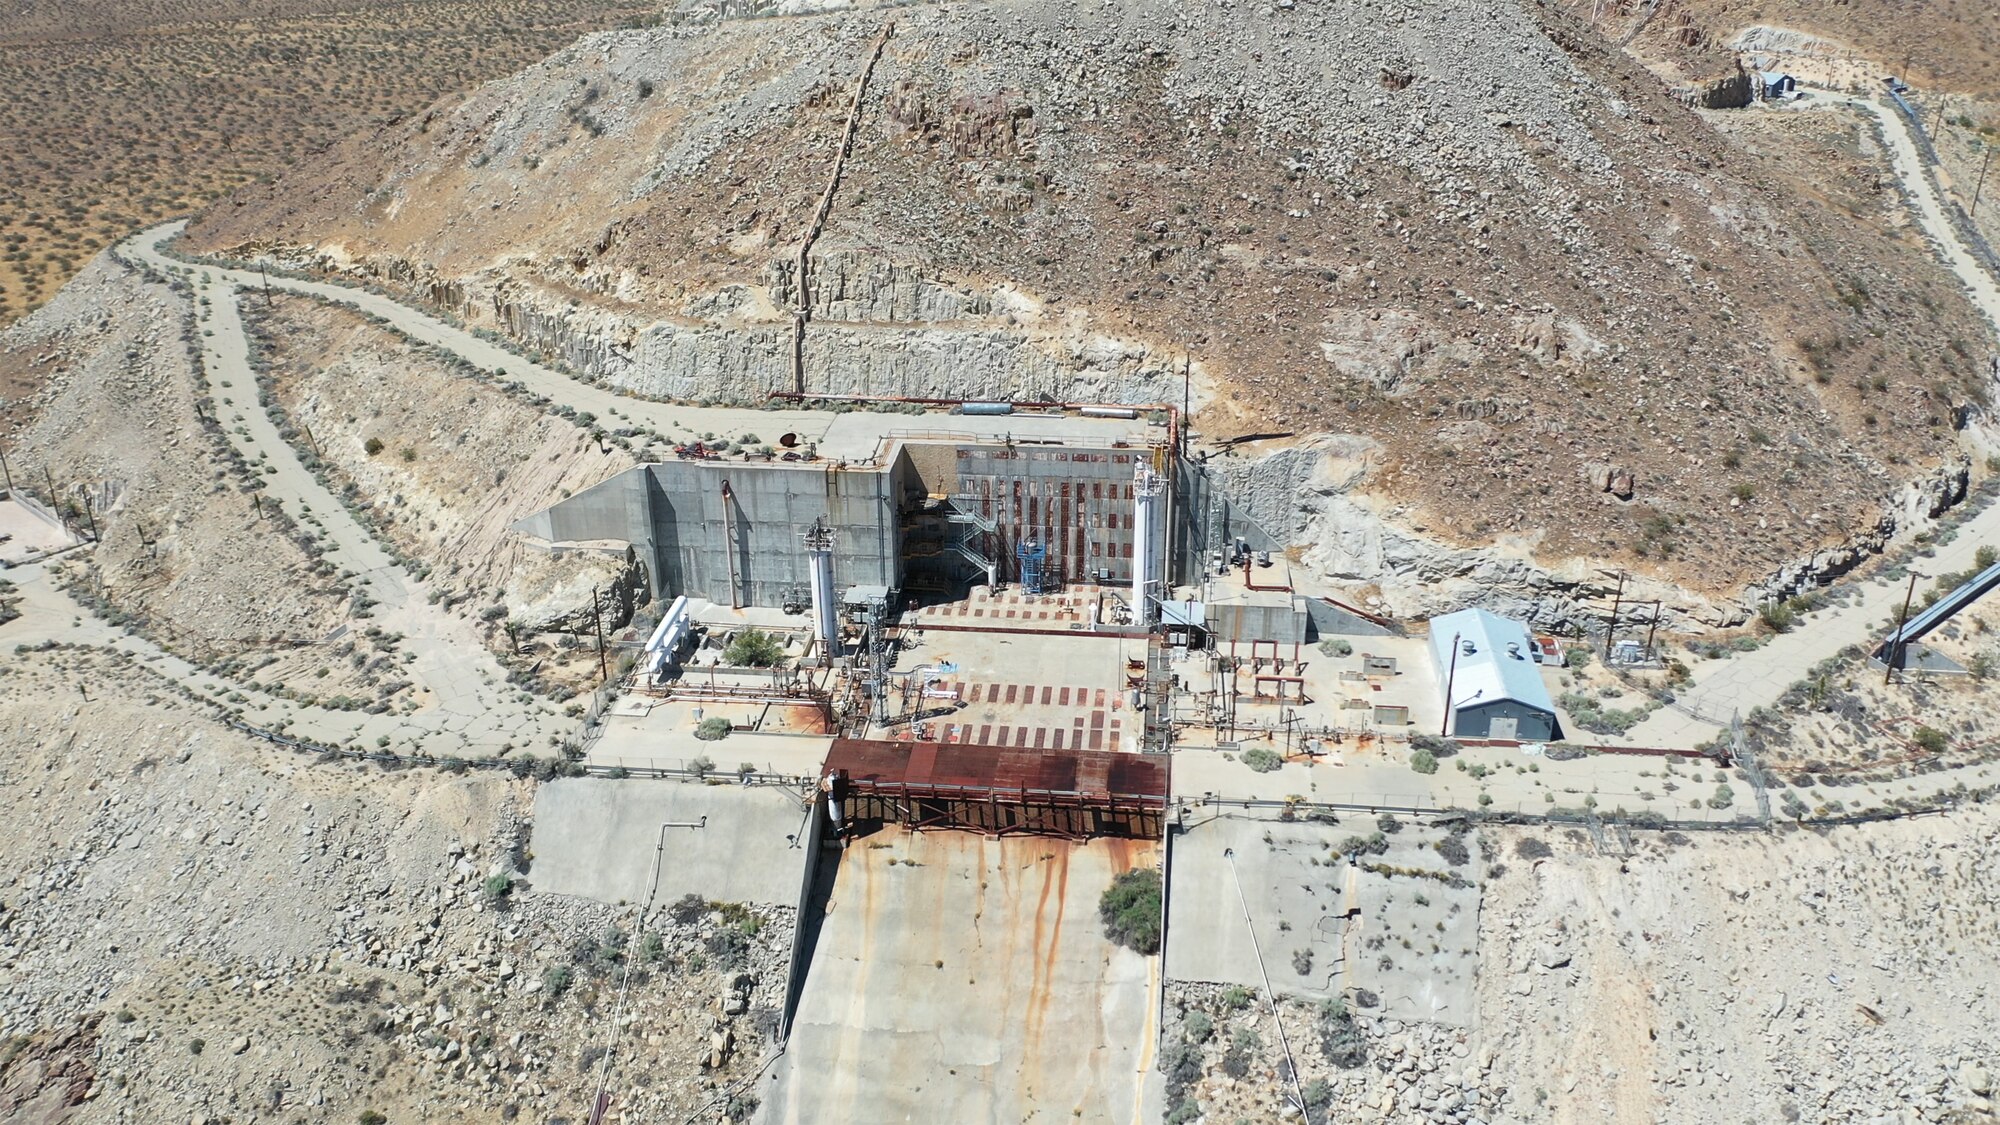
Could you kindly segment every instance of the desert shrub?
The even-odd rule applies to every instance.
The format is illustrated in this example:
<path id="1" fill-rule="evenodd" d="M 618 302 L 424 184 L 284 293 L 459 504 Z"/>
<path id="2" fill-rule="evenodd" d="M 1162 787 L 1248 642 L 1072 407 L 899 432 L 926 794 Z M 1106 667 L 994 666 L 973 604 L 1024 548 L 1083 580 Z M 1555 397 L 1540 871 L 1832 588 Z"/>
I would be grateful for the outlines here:
<path id="1" fill-rule="evenodd" d="M 1944 731 L 1927 725 L 1919 725 L 1913 734 L 1913 741 L 1922 749 L 1931 754 L 1941 754 L 1948 748 L 1949 740 Z"/>
<path id="2" fill-rule="evenodd" d="M 365 452 L 370 456 L 374 456 L 380 453 L 385 446 L 382 440 L 378 437 L 370 437 L 364 444 Z"/>
<path id="3" fill-rule="evenodd" d="M 1797 624 L 1797 615 L 1790 605 L 1784 602 L 1773 601 L 1765 603 L 1759 610 L 1759 624 L 1772 633 L 1785 633 Z"/>
<path id="4" fill-rule="evenodd" d="M 1351 655 L 1353 651 L 1352 645 L 1349 641 L 1339 638 L 1333 638 L 1321 642 L 1318 646 L 1320 652 L 1325 655 L 1337 657 L 1345 657 Z"/>
<path id="5" fill-rule="evenodd" d="M 1225 1051 L 1221 1061 L 1221 1069 L 1232 1078 L 1241 1080 L 1247 1076 L 1256 1050 L 1262 1047 L 1261 1040 L 1254 1032 L 1245 1029 L 1238 1032 Z"/>
<path id="6" fill-rule="evenodd" d="M 1544 859 L 1552 857 L 1553 852 L 1549 845 L 1542 840 L 1530 838 L 1518 840 L 1514 849 L 1517 857 L 1528 860 Z"/>
<path id="7" fill-rule="evenodd" d="M 1159 1068 L 1166 1078 L 1170 1101 L 1183 1092 L 1185 1088 L 1200 1080 L 1203 1071 L 1200 1047 L 1186 1041 L 1168 1043 L 1161 1053 Z"/>
<path id="8" fill-rule="evenodd" d="M 1381 832 L 1391 834 L 1399 832 L 1403 826 L 1401 821 L 1391 813 L 1384 813 L 1378 819 L 1378 825 Z"/>
<path id="9" fill-rule="evenodd" d="M 1345 1003 L 1338 999 L 1328 999 L 1320 1004 L 1316 1026 L 1322 1052 L 1328 1062 L 1343 1069 L 1353 1069 L 1365 1064 L 1367 1057 L 1366 1041 Z"/>
<path id="10" fill-rule="evenodd" d="M 552 998 L 558 998 L 567 992 L 573 982 L 573 972 L 568 965 L 552 965 L 544 972 L 542 982 L 544 991 Z"/>
<path id="11" fill-rule="evenodd" d="M 1457 740 L 1437 735 L 1419 734 L 1412 737 L 1411 742 L 1413 748 L 1422 749 L 1432 754 L 1434 758 L 1441 760 L 1453 757 L 1462 749 Z"/>
<path id="12" fill-rule="evenodd" d="M 1707 801 L 1708 806 L 1715 809 L 1721 809 L 1729 807 L 1733 802 L 1734 792 L 1728 784 L 1718 784 L 1714 793 Z"/>
<path id="13" fill-rule="evenodd" d="M 1469 862 L 1469 852 L 1461 836 L 1453 835 L 1434 843 L 1433 847 L 1446 862 L 1453 866 L 1462 866 Z"/>
<path id="14" fill-rule="evenodd" d="M 481 884 L 481 897 L 490 904 L 496 904 L 507 898 L 513 889 L 513 880 L 503 872 L 490 877 Z"/>
<path id="15" fill-rule="evenodd" d="M 785 657 L 784 646 L 777 638 L 760 630 L 752 628 L 743 630 L 724 648 L 723 659 L 725 664 L 740 667 L 769 667 L 780 663 Z"/>
<path id="16" fill-rule="evenodd" d="M 705 741 L 716 741 L 727 737 L 733 728 L 730 720 L 718 717 L 712 717 L 703 719 L 695 731 L 696 738 Z M 713 768 L 712 761 L 709 768 Z"/>
<path id="17" fill-rule="evenodd" d="M 1410 766 L 1414 772 L 1426 775 L 1436 774 L 1438 767 L 1438 762 L 1433 752 L 1427 749 L 1419 748 L 1412 752 L 1410 760 Z"/>
<path id="18" fill-rule="evenodd" d="M 1242 986 L 1233 985 L 1226 988 L 1221 995 L 1221 999 L 1225 1007 L 1233 1011 L 1240 1011 L 1249 1007 L 1254 994 Z"/>
<path id="19" fill-rule="evenodd" d="M 720 927 L 705 939 L 704 946 L 716 967 L 725 971 L 737 971 L 747 966 L 751 949 L 750 939 L 742 929 L 734 927 Z"/>
<path id="20" fill-rule="evenodd" d="M 1244 751 L 1239 756 L 1242 763 L 1258 773 L 1269 772 L 1279 769 L 1283 764 L 1283 757 L 1276 752 L 1266 748 L 1259 747 Z"/>
<path id="21" fill-rule="evenodd" d="M 1163 885 L 1160 873 L 1156 869 L 1142 868 L 1125 872 L 1117 876 L 1100 899 L 1100 914 L 1108 939 L 1146 955 L 1158 953 L 1161 941 L 1160 915 L 1163 903 Z"/>
<path id="22" fill-rule="evenodd" d="M 1183 1022 L 1184 1031 L 1188 1041 L 1197 1044 L 1205 1042 L 1212 1036 L 1214 1029 L 1214 1020 L 1205 1012 L 1196 1010 L 1189 1013 Z"/>
<path id="23" fill-rule="evenodd" d="M 1314 960 L 1312 952 L 1309 948 L 1302 948 L 1295 951 L 1292 957 L 1292 966 L 1296 974 L 1302 977 L 1310 976 Z"/>
<path id="24" fill-rule="evenodd" d="M 679 925 L 689 925 L 699 920 L 709 912 L 710 906 L 700 894 L 689 893 L 674 902 L 668 909 L 670 919 Z"/>

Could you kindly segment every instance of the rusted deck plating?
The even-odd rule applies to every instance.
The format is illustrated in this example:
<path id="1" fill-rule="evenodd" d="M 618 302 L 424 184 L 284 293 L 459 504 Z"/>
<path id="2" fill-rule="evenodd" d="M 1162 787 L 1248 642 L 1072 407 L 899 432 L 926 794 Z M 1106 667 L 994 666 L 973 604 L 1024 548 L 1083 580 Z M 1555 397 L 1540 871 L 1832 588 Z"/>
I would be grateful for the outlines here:
<path id="1" fill-rule="evenodd" d="M 1165 756 L 1093 751 L 1045 751 L 1023 748 L 837 739 L 823 767 L 844 822 L 895 822 L 911 828 L 961 828 L 995 835 L 1030 834 L 1079 839 L 1100 836 L 1158 838 L 1162 832 L 1169 791 L 1169 767 Z"/>

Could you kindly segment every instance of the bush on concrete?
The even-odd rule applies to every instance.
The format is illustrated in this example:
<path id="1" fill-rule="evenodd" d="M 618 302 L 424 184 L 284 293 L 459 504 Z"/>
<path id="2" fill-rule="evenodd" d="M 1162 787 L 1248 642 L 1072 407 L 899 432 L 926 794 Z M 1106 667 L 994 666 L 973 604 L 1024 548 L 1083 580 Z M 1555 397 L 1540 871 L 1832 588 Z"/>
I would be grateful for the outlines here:
<path id="1" fill-rule="evenodd" d="M 1438 763 L 1436 757 L 1430 750 L 1419 748 L 1412 752 L 1410 763 L 1412 770 L 1420 774 L 1428 775 L 1435 774 L 1438 768 Z"/>
<path id="2" fill-rule="evenodd" d="M 1108 939 L 1146 955 L 1158 953 L 1161 942 L 1161 914 L 1164 893 L 1161 874 L 1155 869 L 1145 868 L 1124 872 L 1115 878 L 1100 900 L 1100 913 Z"/>
<path id="3" fill-rule="evenodd" d="M 1243 751 L 1240 755 L 1240 761 L 1254 771 L 1261 773 L 1275 771 L 1283 765 L 1283 757 L 1270 749 L 1258 747 Z"/>
<path id="4" fill-rule="evenodd" d="M 738 667 L 769 667 L 779 664 L 785 657 L 784 645 L 775 637 L 756 628 L 742 630 L 725 648 L 722 659 L 725 664 Z"/>
<path id="5" fill-rule="evenodd" d="M 705 741 L 715 741 L 720 740 L 728 736 L 732 729 L 732 725 L 729 720 L 717 717 L 703 719 L 696 729 L 695 736 L 699 739 Z"/>

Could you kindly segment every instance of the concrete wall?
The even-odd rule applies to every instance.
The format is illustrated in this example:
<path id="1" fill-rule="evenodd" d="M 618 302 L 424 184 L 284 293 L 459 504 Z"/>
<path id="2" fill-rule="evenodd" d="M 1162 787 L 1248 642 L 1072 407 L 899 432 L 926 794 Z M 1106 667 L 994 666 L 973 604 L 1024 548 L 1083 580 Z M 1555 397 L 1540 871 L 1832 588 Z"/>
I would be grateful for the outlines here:
<path id="1" fill-rule="evenodd" d="M 1212 636 L 1219 642 L 1275 641 L 1285 645 L 1306 641 L 1308 619 L 1303 599 L 1293 599 L 1289 605 L 1269 605 L 1222 602 L 1210 604 L 1207 608 L 1209 628 Z"/>
<path id="2" fill-rule="evenodd" d="M 1453 735 L 1471 738 L 1489 738 L 1493 719 L 1511 716 L 1518 721 L 1516 737 L 1522 741 L 1549 741 L 1556 736 L 1555 716 L 1550 713 L 1513 700 L 1497 700 L 1476 706 L 1462 707 L 1458 710 L 1452 731 Z"/>
<path id="3" fill-rule="evenodd" d="M 903 524 L 901 512 L 917 510 L 927 494 L 942 493 L 996 527 L 975 537 L 979 550 L 996 563 L 1003 582 L 1019 580 L 1016 546 L 1032 536 L 1049 546 L 1045 573 L 1064 583 L 1130 583 L 1134 554 L 1133 478 L 1149 454 L 1143 449 L 1082 449 L 1021 445 L 906 446 L 886 469 L 721 461 L 679 461 L 639 466 L 515 524 L 516 530 L 556 543 L 614 539 L 634 546 L 659 598 L 685 594 L 722 604 L 777 606 L 805 596 L 809 576 L 800 533 L 822 517 L 836 530 L 834 577 L 837 588 L 860 584 L 906 587 L 905 551 L 922 560 L 914 566 L 959 580 L 984 580 L 969 563 L 938 548 L 953 532 L 940 513 Z M 1161 526 L 1153 549 L 1165 550 L 1170 536 Z M 1303 617 L 1281 635 L 1303 637 Z"/>
<path id="4" fill-rule="evenodd" d="M 1174 538 L 1174 582 L 1185 584 L 1198 582 L 1214 550 L 1228 550 L 1238 536 L 1244 538 L 1252 550 L 1282 551 L 1295 536 L 1288 527 L 1267 528 L 1244 501 L 1257 493 L 1243 481 L 1234 486 L 1217 467 L 1177 458 L 1176 473 L 1177 496 L 1172 520 Z M 1296 490 L 1284 488 L 1274 490 L 1289 501 Z"/>
<path id="5" fill-rule="evenodd" d="M 808 585 L 808 561 L 801 540 L 802 531 L 822 517 L 835 530 L 834 575 L 836 589 L 855 584 L 901 585 L 896 528 L 896 505 L 891 487 L 899 472 L 825 467 L 798 468 L 726 462 L 671 462 L 646 466 L 647 536 L 658 587 L 665 597 L 684 593 L 724 604 L 776 606 L 795 596 L 803 603 Z M 725 502 L 723 484 L 729 484 L 729 499 Z"/>

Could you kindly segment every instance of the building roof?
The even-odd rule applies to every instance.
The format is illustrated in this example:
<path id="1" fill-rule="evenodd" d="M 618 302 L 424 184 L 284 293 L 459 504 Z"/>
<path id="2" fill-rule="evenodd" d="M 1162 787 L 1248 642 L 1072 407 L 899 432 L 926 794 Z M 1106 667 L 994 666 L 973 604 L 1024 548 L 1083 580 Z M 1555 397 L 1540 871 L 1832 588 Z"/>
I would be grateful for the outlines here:
<path id="1" fill-rule="evenodd" d="M 919 790 L 929 794 L 955 793 L 983 799 L 988 794 L 1020 793 L 1061 794 L 1089 801 L 1139 801 L 1163 807 L 1169 792 L 1167 765 L 1162 756 L 1100 751 L 1049 751 L 1021 748 L 910 743 L 836 738 L 825 761 L 825 773 L 845 772 L 849 784 L 868 789 Z"/>
<path id="2" fill-rule="evenodd" d="M 1499 700 L 1511 700 L 1552 713 L 1555 707 L 1534 660 L 1533 640 L 1526 626 L 1481 609 L 1468 609 L 1433 618 L 1429 623 L 1431 649 L 1442 691 L 1449 675 L 1452 699 L 1448 701 L 1453 711 Z M 1451 647 L 1455 637 L 1460 645 L 1454 670 Z"/>

